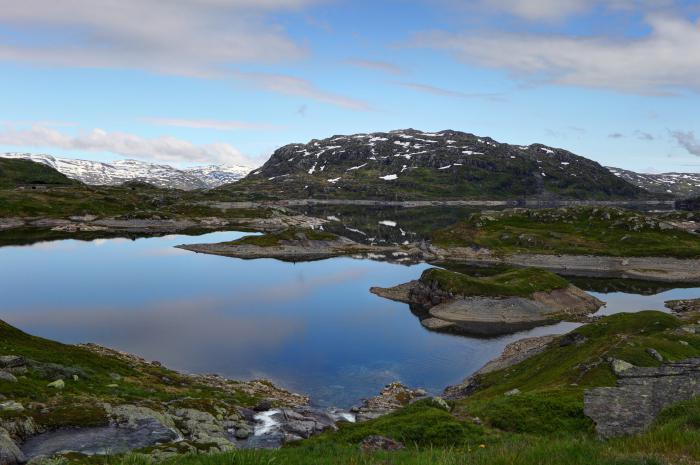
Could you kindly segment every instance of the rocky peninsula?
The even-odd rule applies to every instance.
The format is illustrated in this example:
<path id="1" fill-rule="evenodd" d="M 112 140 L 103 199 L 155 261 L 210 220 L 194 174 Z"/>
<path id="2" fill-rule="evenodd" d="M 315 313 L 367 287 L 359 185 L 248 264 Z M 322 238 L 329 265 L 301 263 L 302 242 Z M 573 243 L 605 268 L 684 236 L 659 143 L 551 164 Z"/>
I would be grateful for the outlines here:
<path id="1" fill-rule="evenodd" d="M 489 336 L 512 333 L 523 329 L 563 320 L 576 320 L 595 312 L 602 306 L 602 302 L 554 274 L 538 269 L 513 269 L 494 276 L 477 278 L 446 270 L 433 268 L 424 271 L 420 279 L 391 288 L 370 288 L 371 292 L 383 297 L 415 305 L 424 310 L 421 324 L 428 329 L 465 334 Z"/>

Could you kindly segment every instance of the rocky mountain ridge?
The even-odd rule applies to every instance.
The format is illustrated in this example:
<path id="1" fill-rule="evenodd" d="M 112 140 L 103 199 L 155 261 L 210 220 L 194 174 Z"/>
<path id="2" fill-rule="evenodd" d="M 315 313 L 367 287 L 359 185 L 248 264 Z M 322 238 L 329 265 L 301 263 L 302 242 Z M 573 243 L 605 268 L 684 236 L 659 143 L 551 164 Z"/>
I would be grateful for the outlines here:
<path id="1" fill-rule="evenodd" d="M 653 193 L 666 194 L 671 194 L 677 197 L 694 197 L 700 195 L 700 173 L 679 173 L 673 172 L 657 174 L 639 173 L 633 171 L 612 167 L 607 167 L 614 175 L 634 185 Z"/>
<path id="2" fill-rule="evenodd" d="M 405 199 L 467 198 L 620 199 L 648 198 L 650 194 L 613 174 L 598 163 L 562 149 L 536 144 L 525 146 L 505 144 L 489 138 L 452 130 L 430 133 L 408 129 L 388 132 L 335 136 L 302 144 L 290 144 L 276 150 L 265 164 L 235 185 L 222 187 L 234 191 L 246 190 L 263 195 L 288 197 Z"/>
<path id="3" fill-rule="evenodd" d="M 55 157 L 47 154 L 15 153 L 3 153 L 0 157 L 11 159 L 25 159 L 49 166 L 70 178 L 92 185 L 117 185 L 132 181 L 139 181 L 165 188 L 175 188 L 184 190 L 209 189 L 235 182 L 243 178 L 251 169 L 243 166 L 233 166 L 215 165 L 178 169 L 168 165 L 151 163 L 130 159 L 107 163 L 88 160 Z"/>

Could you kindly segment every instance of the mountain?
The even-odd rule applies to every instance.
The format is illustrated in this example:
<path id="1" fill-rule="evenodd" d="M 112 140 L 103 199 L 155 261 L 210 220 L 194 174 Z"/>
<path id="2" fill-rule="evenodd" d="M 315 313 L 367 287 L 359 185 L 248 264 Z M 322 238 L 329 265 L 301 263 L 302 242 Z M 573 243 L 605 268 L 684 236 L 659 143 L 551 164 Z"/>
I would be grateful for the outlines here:
<path id="1" fill-rule="evenodd" d="M 0 154 L 0 158 L 29 160 L 49 166 L 69 177 L 87 184 L 96 185 L 116 185 L 131 181 L 145 182 L 160 187 L 188 190 L 213 188 L 223 184 L 237 181 L 251 170 L 241 166 L 212 166 L 178 169 L 168 165 L 156 164 L 133 160 L 124 160 L 108 163 L 94 161 L 55 157 L 50 155 L 42 154 L 16 153 Z"/>
<path id="2" fill-rule="evenodd" d="M 49 186 L 68 186 L 80 184 L 76 181 L 71 179 L 52 168 L 43 164 L 36 163 L 29 160 L 17 159 L 8 159 L 0 158 L 0 188 L 12 188 L 25 185 L 30 186 L 44 185 Z"/>
<path id="3" fill-rule="evenodd" d="M 700 174 L 696 173 L 673 173 L 651 174 L 643 174 L 618 168 L 611 167 L 607 167 L 613 174 L 630 183 L 653 193 L 661 193 L 672 194 L 677 197 L 687 198 L 689 197 L 700 196 Z"/>
<path id="4" fill-rule="evenodd" d="M 561 149 L 538 144 L 523 146 L 504 144 L 489 138 L 452 130 L 430 133 L 407 129 L 383 133 L 340 135 L 303 144 L 290 144 L 278 149 L 264 165 L 236 184 L 223 186 L 219 190 L 262 197 L 398 199 L 410 200 L 429 199 L 506 199 L 531 197 L 545 199 L 635 199 L 648 198 L 650 194 L 616 176 L 596 162 Z"/>
<path id="5" fill-rule="evenodd" d="M 237 165 L 228 166 L 224 165 L 210 165 L 208 166 L 196 167 L 183 169 L 184 172 L 191 175 L 204 182 L 208 188 L 212 188 L 238 181 L 247 175 L 251 170 L 251 168 Z"/>

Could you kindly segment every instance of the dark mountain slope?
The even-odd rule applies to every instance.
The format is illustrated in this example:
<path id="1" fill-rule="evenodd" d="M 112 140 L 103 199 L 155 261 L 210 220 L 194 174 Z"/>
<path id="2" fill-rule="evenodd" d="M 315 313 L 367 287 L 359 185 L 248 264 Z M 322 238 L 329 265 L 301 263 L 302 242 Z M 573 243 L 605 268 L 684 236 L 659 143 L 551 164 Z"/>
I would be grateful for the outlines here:
<path id="1" fill-rule="evenodd" d="M 12 188 L 20 186 L 29 185 L 68 186 L 79 185 L 80 183 L 67 177 L 56 170 L 43 164 L 27 160 L 0 158 L 0 188 Z"/>
<path id="2" fill-rule="evenodd" d="M 382 133 L 336 136 L 303 144 L 291 144 L 278 149 L 264 165 L 236 184 L 222 186 L 220 190 L 259 197 L 286 198 L 411 199 L 507 199 L 533 197 L 544 199 L 647 199 L 651 194 L 619 178 L 597 163 L 564 150 L 538 144 L 519 146 L 499 143 L 491 139 L 451 130 L 429 133 L 409 129 Z"/>

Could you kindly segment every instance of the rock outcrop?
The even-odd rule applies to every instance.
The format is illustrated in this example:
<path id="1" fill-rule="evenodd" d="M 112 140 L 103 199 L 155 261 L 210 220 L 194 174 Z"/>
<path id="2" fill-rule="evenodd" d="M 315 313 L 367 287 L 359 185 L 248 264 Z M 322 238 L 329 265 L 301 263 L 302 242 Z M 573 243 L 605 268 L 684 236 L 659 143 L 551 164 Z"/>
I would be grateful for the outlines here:
<path id="1" fill-rule="evenodd" d="M 21 464 L 26 462 L 26 457 L 15 443 L 8 432 L 4 429 L 0 428 L 0 464 L 5 465 L 12 465 Z"/>
<path id="2" fill-rule="evenodd" d="M 427 392 L 422 389 L 411 389 L 399 382 L 392 382 L 383 388 L 379 395 L 364 400 L 360 406 L 351 408 L 351 412 L 355 413 L 357 421 L 364 421 L 374 419 L 392 412 L 401 408 L 416 400 L 427 396 Z"/>
<path id="3" fill-rule="evenodd" d="M 476 390 L 479 384 L 478 380 L 480 375 L 507 368 L 523 361 L 542 352 L 549 347 L 552 342 L 557 339 L 557 336 L 549 335 L 544 336 L 527 338 L 516 341 L 507 345 L 500 356 L 490 361 L 473 374 L 457 385 L 447 387 L 444 392 L 444 397 L 448 399 L 458 399 L 466 397 Z M 564 336 L 562 340 L 568 336 Z"/>
<path id="4" fill-rule="evenodd" d="M 404 444 L 387 437 L 375 435 L 370 435 L 363 440 L 360 444 L 360 449 L 366 453 L 370 453 L 382 450 L 392 451 L 405 449 Z"/>
<path id="5" fill-rule="evenodd" d="M 665 306 L 671 310 L 676 313 L 686 313 L 700 311 L 700 299 L 681 299 L 679 300 L 673 300 L 665 301 Z"/>
<path id="6" fill-rule="evenodd" d="M 584 413 L 595 422 L 597 432 L 601 437 L 606 438 L 638 433 L 648 428 L 664 408 L 674 403 L 690 399 L 700 394 L 700 357 L 666 364 L 656 367 L 637 367 L 623 361 L 612 361 L 614 372 L 618 378 L 617 387 L 608 387 L 596 388 L 586 391 L 584 398 Z"/>
<path id="7" fill-rule="evenodd" d="M 507 296 L 502 297 L 480 296 L 465 296 L 455 295 L 441 288 L 437 282 L 426 283 L 420 279 L 390 288 L 371 287 L 371 292 L 382 297 L 411 304 L 418 307 L 413 311 L 421 317 L 421 324 L 428 329 L 440 331 L 481 336 L 490 336 L 511 333 L 565 319 L 578 320 L 596 311 L 602 306 L 603 302 L 573 285 L 547 292 L 535 292 L 529 297 Z"/>

